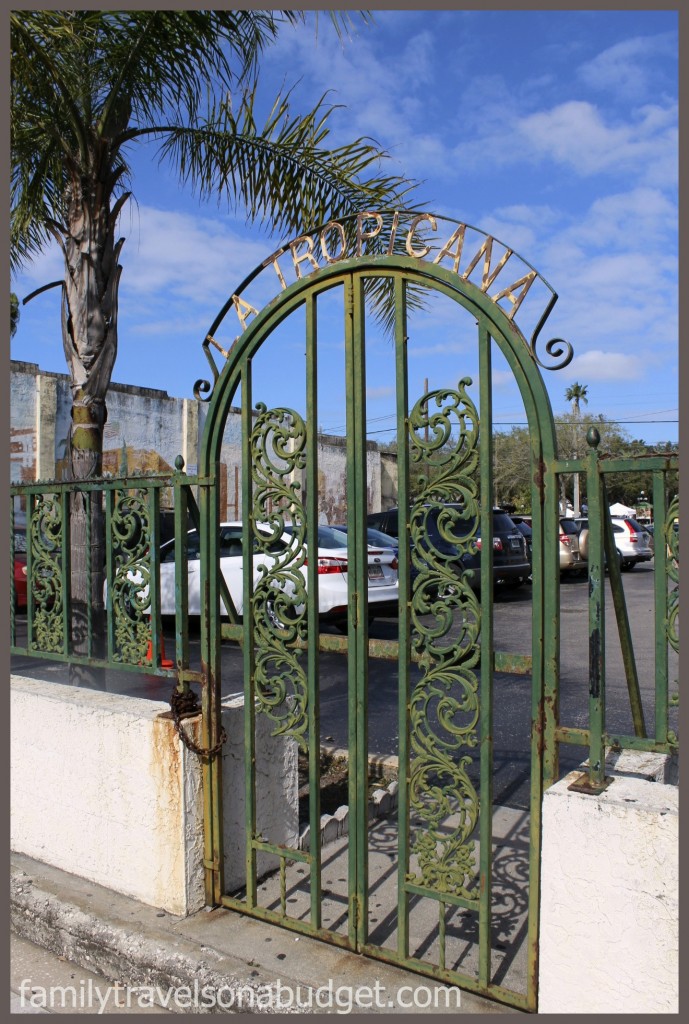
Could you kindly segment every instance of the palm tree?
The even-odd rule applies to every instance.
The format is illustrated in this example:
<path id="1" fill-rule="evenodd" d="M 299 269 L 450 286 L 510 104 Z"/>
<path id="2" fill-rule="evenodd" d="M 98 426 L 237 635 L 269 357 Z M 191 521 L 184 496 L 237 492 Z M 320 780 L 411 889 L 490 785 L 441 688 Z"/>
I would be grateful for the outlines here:
<path id="1" fill-rule="evenodd" d="M 585 404 L 589 404 L 587 398 L 588 386 L 582 385 L 577 382 L 566 389 L 565 396 L 566 400 L 572 402 L 572 413 L 578 418 L 580 415 L 580 403 L 582 400 Z"/>
<path id="2" fill-rule="evenodd" d="M 261 55 L 284 25 L 304 21 L 304 12 L 243 10 L 193 11 L 18 11 L 11 12 L 11 268 L 17 270 L 55 238 L 64 256 L 64 278 L 55 284 L 62 287 L 61 321 L 63 346 L 71 380 L 73 406 L 69 453 L 72 480 L 101 476 L 106 399 L 117 351 L 119 264 L 124 238 L 116 238 L 117 219 L 130 196 L 130 153 L 135 144 L 152 140 L 158 144 L 157 152 L 202 199 L 216 196 L 244 209 L 248 220 L 286 234 L 372 206 L 386 208 L 399 205 L 410 186 L 402 177 L 372 173 L 383 154 L 370 139 L 326 149 L 332 108 L 321 101 L 303 118 L 291 115 L 288 99 L 278 95 L 265 125 L 258 127 L 253 113 Z M 73 611 L 77 618 L 89 604 L 102 615 L 104 537 L 94 521 L 91 561 L 94 587 L 86 593 L 85 506 L 75 499 L 71 513 Z M 331 15 L 339 33 L 347 27 L 346 15 Z"/>
<path id="3" fill-rule="evenodd" d="M 566 389 L 565 396 L 566 400 L 572 402 L 572 412 L 575 419 L 575 437 L 578 430 L 577 424 L 580 419 L 580 401 L 588 405 L 587 393 L 589 387 L 576 382 Z M 574 479 L 573 512 L 576 517 L 580 514 L 580 487 L 579 474 L 575 472 Z M 575 451 L 574 458 L 578 458 L 578 451 Z"/>

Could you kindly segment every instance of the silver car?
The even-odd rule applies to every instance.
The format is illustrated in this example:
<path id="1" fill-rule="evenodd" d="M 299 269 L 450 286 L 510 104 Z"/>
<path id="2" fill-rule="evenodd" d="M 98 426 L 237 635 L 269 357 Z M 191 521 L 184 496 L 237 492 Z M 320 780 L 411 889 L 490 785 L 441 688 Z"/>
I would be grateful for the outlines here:
<path id="1" fill-rule="evenodd" d="M 634 519 L 630 518 L 612 517 L 612 523 L 615 545 L 620 566 L 623 571 L 631 571 L 638 562 L 652 560 L 654 553 L 653 539 L 647 530 Z M 580 549 L 584 558 L 588 557 L 588 519 L 582 518 L 575 521 L 580 530 Z"/>
<path id="2" fill-rule="evenodd" d="M 560 573 L 577 574 L 581 573 L 587 568 L 580 551 L 579 536 L 579 528 L 573 519 L 562 518 L 558 521 L 560 525 L 559 542 Z"/>

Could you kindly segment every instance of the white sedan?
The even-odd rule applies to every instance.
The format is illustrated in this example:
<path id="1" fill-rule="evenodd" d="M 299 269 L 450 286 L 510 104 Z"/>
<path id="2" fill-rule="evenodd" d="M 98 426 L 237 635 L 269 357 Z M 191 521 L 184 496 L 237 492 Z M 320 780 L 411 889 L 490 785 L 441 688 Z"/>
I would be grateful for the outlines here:
<path id="1" fill-rule="evenodd" d="M 253 587 L 255 592 L 266 574 L 270 574 L 266 584 L 289 594 L 295 592 L 295 584 L 290 581 L 299 574 L 303 581 L 303 592 L 306 592 L 308 549 L 304 544 L 304 560 L 300 554 L 300 547 L 292 534 L 292 528 L 288 525 L 282 534 L 275 536 L 267 524 L 257 524 L 257 528 L 265 538 L 265 542 L 253 541 Z M 346 622 L 348 603 L 348 574 L 347 535 L 328 526 L 319 525 L 317 558 L 319 615 L 341 625 Z M 397 615 L 398 610 L 398 578 L 396 552 L 390 548 L 368 547 L 368 586 L 369 620 L 377 614 Z M 221 523 L 219 543 L 220 568 L 238 615 L 242 616 L 244 599 L 244 555 L 242 522 Z M 173 540 L 161 546 L 160 589 L 162 615 L 175 615 L 175 548 Z M 199 535 L 197 529 L 188 532 L 188 615 L 200 615 L 200 580 Z M 221 600 L 221 615 L 227 613 Z M 297 578 L 296 585 L 301 590 L 302 583 Z M 303 605 L 293 606 L 300 613 Z"/>

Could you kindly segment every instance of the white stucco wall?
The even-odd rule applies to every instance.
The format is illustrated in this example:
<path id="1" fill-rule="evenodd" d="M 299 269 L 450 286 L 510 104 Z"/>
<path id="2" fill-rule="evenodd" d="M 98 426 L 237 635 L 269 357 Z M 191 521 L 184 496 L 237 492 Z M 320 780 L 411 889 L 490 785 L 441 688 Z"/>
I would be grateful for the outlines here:
<path id="1" fill-rule="evenodd" d="M 167 703 L 11 676 L 11 849 L 180 916 L 193 912 L 204 906 L 202 773 L 198 757 L 187 749 L 177 736 Z M 297 761 L 295 741 L 271 736 L 271 722 L 259 714 L 257 718 L 257 742 L 260 747 L 258 782 L 258 823 L 270 841 L 298 845 Z M 229 739 L 223 751 L 224 839 L 228 889 L 242 883 L 235 866 L 245 863 L 243 800 L 243 700 L 240 696 L 223 704 L 223 723 Z M 199 718 L 185 721 L 185 729 L 199 742 Z M 261 860 L 259 872 L 276 865 Z"/>
<path id="2" fill-rule="evenodd" d="M 581 773 L 573 773 L 549 789 L 544 796 L 539 979 L 539 1013 L 676 1013 L 678 1009 L 678 788 L 651 780 L 659 775 L 651 763 L 658 755 L 626 755 L 621 770 L 612 767 L 613 783 L 599 796 L 582 795 L 567 788 Z"/>

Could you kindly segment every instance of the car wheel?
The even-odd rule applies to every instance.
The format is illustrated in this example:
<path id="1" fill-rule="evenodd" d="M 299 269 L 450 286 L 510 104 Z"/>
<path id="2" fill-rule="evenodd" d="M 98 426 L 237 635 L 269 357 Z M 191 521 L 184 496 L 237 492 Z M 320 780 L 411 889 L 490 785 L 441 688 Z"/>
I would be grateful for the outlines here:
<path id="1" fill-rule="evenodd" d="M 298 618 L 294 613 L 286 614 L 283 610 L 282 615 L 278 615 L 276 608 L 276 601 L 273 599 L 268 599 L 265 605 L 266 611 L 266 615 L 271 625 L 274 629 L 283 631 L 289 629 Z"/>
<path id="2" fill-rule="evenodd" d="M 504 581 L 503 585 L 509 589 L 516 589 L 522 586 L 524 582 L 524 577 L 519 577 Z"/>

